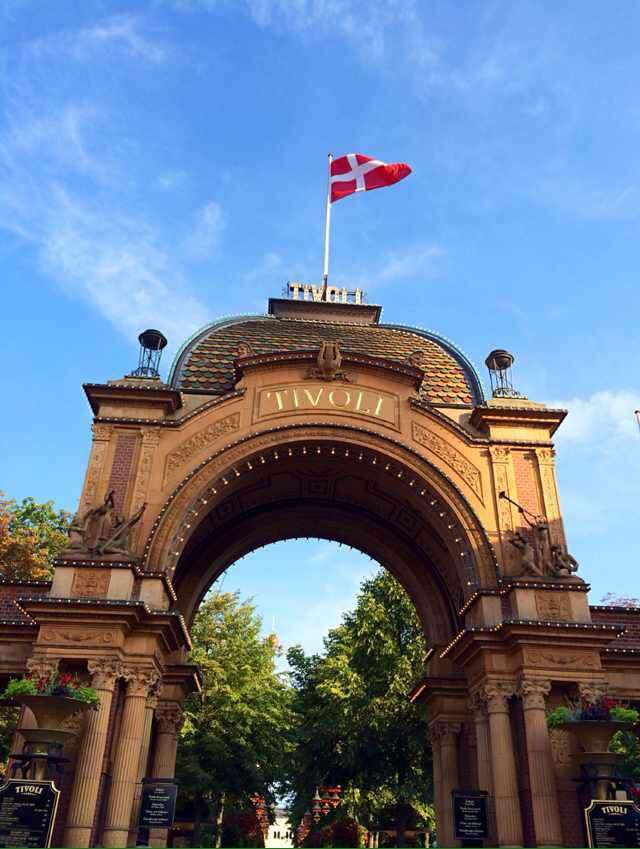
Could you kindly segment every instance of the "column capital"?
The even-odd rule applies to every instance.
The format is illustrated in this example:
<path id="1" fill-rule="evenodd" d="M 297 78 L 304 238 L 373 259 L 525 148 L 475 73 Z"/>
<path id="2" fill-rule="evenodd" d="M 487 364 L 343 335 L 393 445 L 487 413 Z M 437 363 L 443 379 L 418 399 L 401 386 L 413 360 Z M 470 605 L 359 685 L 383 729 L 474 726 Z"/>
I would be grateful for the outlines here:
<path id="1" fill-rule="evenodd" d="M 158 723 L 158 727 L 161 733 L 165 733 L 177 735 L 184 721 L 185 716 L 182 708 L 177 702 L 161 701 L 158 705 L 155 716 Z"/>
<path id="2" fill-rule="evenodd" d="M 53 674 L 57 673 L 59 666 L 59 659 L 46 656 L 34 656 L 26 660 L 26 666 L 29 674 L 41 678 L 48 678 Z"/>
<path id="3" fill-rule="evenodd" d="M 157 685 L 160 679 L 159 674 L 154 670 L 147 667 L 131 667 L 123 666 L 121 672 L 121 676 L 127 683 L 127 695 L 134 696 L 148 697 Z"/>
<path id="4" fill-rule="evenodd" d="M 521 697 L 524 710 L 533 709 L 540 709 L 544 710 L 546 706 L 545 698 L 551 690 L 551 683 L 549 680 L 535 679 L 524 679 L 520 681 L 517 694 Z"/>
<path id="5" fill-rule="evenodd" d="M 507 699 L 516 694 L 516 686 L 515 682 L 509 681 L 491 681 L 486 683 L 479 689 L 482 696 L 486 701 L 488 713 L 504 713 L 508 712 L 508 704 Z"/>
<path id="6" fill-rule="evenodd" d="M 457 736 L 460 732 L 462 728 L 462 722 L 443 720 L 438 720 L 429 725 L 428 730 L 430 740 L 433 742 L 437 740 L 440 741 L 444 738 L 450 735 Z"/>
<path id="7" fill-rule="evenodd" d="M 468 710 L 473 714 L 475 719 L 485 719 L 487 715 L 487 697 L 483 692 L 478 691 L 471 694 L 468 699 L 467 704 Z"/>
<path id="8" fill-rule="evenodd" d="M 92 678 L 92 686 L 97 689 L 112 689 L 117 679 L 121 674 L 121 666 L 118 658 L 104 657 L 103 658 L 89 659 L 87 663 L 87 668 Z"/>

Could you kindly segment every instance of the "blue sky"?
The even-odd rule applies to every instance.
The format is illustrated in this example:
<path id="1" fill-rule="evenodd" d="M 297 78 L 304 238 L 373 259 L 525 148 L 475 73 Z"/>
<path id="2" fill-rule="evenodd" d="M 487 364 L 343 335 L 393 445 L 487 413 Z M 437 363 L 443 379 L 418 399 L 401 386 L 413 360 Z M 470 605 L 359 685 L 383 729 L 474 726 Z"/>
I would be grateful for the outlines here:
<path id="1" fill-rule="evenodd" d="M 636 2 L 441 2 L 401 0 L 157 0 L 143 2 L 0 0 L 0 352 L 3 369 L 3 415 L 0 427 L 0 487 L 10 496 L 53 497 L 60 506 L 75 509 L 89 445 L 89 412 L 80 384 L 121 376 L 137 362 L 137 332 L 156 325 L 170 337 L 169 357 L 192 330 L 221 315 L 263 311 L 269 295 L 278 295 L 288 278 L 319 279 L 327 153 L 357 152 L 412 165 L 413 175 L 394 188 L 346 199 L 334 208 L 332 275 L 334 282 L 363 286 L 384 308 L 384 320 L 430 327 L 454 340 L 480 366 L 491 347 L 507 347 L 515 353 L 514 382 L 528 397 L 568 407 L 572 413 L 558 435 L 558 474 L 570 545 L 597 600 L 607 590 L 637 595 L 640 440 L 632 415 L 640 400 L 638 361 L 640 174 L 640 113 L 638 102 L 640 7 Z M 232 569 L 224 583 L 250 595 L 260 573 L 272 575 L 272 598 L 261 588 L 260 607 L 269 625 L 287 592 L 291 611 L 305 606 L 307 575 L 315 574 L 335 622 L 353 595 L 327 574 L 348 568 L 357 580 L 371 568 L 368 560 L 322 543 L 291 543 L 256 553 Z"/>

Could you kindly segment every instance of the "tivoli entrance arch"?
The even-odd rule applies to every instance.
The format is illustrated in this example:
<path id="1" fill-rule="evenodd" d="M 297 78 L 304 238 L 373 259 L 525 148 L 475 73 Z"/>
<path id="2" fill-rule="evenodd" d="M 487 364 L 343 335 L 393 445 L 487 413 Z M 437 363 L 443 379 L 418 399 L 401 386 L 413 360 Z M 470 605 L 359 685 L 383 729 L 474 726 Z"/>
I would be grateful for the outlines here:
<path id="1" fill-rule="evenodd" d="M 165 384 L 158 377 L 134 376 L 84 387 L 95 417 L 90 457 L 68 550 L 57 562 L 53 583 L 1 584 L 5 617 L 0 624 L 0 673 L 5 676 L 59 669 L 77 671 L 99 691 L 101 707 L 80 722 L 63 781 L 62 805 L 53 846 L 134 845 L 142 777 L 173 777 L 182 701 L 198 684 L 197 670 L 188 663 L 189 622 L 210 585 L 232 562 L 261 545 L 292 537 L 324 537 L 357 547 L 390 570 L 410 594 L 423 624 L 428 647 L 424 676 L 410 697 L 423 702 L 429 723 L 440 846 L 455 845 L 451 790 L 463 787 L 490 793 L 490 845 L 584 845 L 573 742 L 566 731 L 548 731 L 544 712 L 568 695 L 608 693 L 640 699 L 640 646 L 623 633 L 634 612 L 588 605 L 587 590 L 567 550 L 555 480 L 552 436 L 566 415 L 515 393 L 502 372 L 497 394 L 487 400 L 472 364 L 451 342 L 424 330 L 381 324 L 379 307 L 358 303 L 305 301 L 271 298 L 268 315 L 237 317 L 213 323 L 184 343 Z M 166 846 L 167 830 L 151 829 L 150 845 Z M 34 723 L 25 710 L 22 728 Z"/>

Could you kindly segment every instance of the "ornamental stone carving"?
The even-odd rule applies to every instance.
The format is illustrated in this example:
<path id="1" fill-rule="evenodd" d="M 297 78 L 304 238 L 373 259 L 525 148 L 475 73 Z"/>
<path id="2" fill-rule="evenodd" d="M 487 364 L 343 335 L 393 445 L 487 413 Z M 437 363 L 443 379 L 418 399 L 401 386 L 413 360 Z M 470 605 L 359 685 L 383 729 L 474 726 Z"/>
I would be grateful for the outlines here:
<path id="1" fill-rule="evenodd" d="M 462 723 L 456 721 L 440 720 L 433 723 L 429 726 L 429 736 L 432 742 L 442 739 L 451 735 L 456 736 L 462 731 Z"/>
<path id="2" fill-rule="evenodd" d="M 133 696 L 142 696 L 147 697 L 159 683 L 160 677 L 156 671 L 152 669 L 141 667 L 129 667 L 123 666 L 121 672 L 121 676 L 127 683 L 127 694 Z"/>
<path id="3" fill-rule="evenodd" d="M 469 711 L 473 714 L 476 719 L 484 720 L 487 716 L 487 697 L 481 692 L 474 692 L 469 698 L 467 704 Z"/>
<path id="4" fill-rule="evenodd" d="M 605 683 L 601 681 L 591 681 L 587 682 L 578 682 L 578 689 L 581 697 L 585 702 L 593 703 L 602 698 L 606 693 L 607 688 Z"/>
<path id="5" fill-rule="evenodd" d="M 479 500 L 483 500 L 481 475 L 479 469 L 446 441 L 417 422 L 412 422 L 412 434 L 414 441 L 431 451 L 442 460 L 451 468 L 467 483 Z"/>
<path id="6" fill-rule="evenodd" d="M 70 543 L 67 551 L 83 554 L 98 555 L 116 554 L 130 560 L 135 559 L 131 553 L 130 533 L 141 517 L 147 505 L 142 504 L 138 510 L 126 520 L 115 512 L 114 490 L 106 494 L 103 503 L 84 512 L 75 515 L 69 529 Z"/>
<path id="7" fill-rule="evenodd" d="M 26 667 L 29 674 L 39 678 L 48 678 L 52 675 L 57 673 L 59 665 L 59 659 L 43 656 L 34 656 L 26 660 Z"/>
<path id="8" fill-rule="evenodd" d="M 545 710 L 546 704 L 545 699 L 551 688 L 551 684 L 549 680 L 525 679 L 520 682 L 517 694 L 521 697 L 524 710 L 536 709 Z"/>
<path id="9" fill-rule="evenodd" d="M 76 598 L 80 597 L 97 598 L 106 598 L 110 582 L 111 574 L 109 569 L 82 568 L 78 567 L 75 572 L 73 578 L 70 591 L 70 596 Z"/>
<path id="10" fill-rule="evenodd" d="M 538 616 L 541 620 L 564 621 L 571 619 L 571 611 L 570 602 L 566 592 L 544 591 L 535 591 L 535 603 Z"/>
<path id="11" fill-rule="evenodd" d="M 162 733 L 177 735 L 184 721 L 185 715 L 180 705 L 175 702 L 160 702 L 155 713 L 159 731 Z"/>
<path id="12" fill-rule="evenodd" d="M 113 689 L 116 679 L 121 676 L 121 665 L 117 658 L 107 657 L 103 658 L 93 659 L 88 660 L 87 665 L 88 670 L 92 678 L 92 686 L 96 689 Z"/>
<path id="13" fill-rule="evenodd" d="M 338 341 L 322 341 L 317 358 L 317 366 L 309 369 L 307 377 L 313 379 L 320 379 L 326 381 L 330 381 L 339 380 L 348 382 L 352 380 L 345 372 L 340 370 L 342 358 Z"/>
<path id="14" fill-rule="evenodd" d="M 481 696 L 486 700 L 488 713 L 503 713 L 508 712 L 508 699 L 516 694 L 516 686 L 514 682 L 508 681 L 497 681 L 493 682 L 489 682 L 482 687 L 480 691 Z"/>
<path id="15" fill-rule="evenodd" d="M 240 423 L 240 413 L 233 413 L 201 430 L 183 442 L 173 451 L 167 457 L 165 469 L 165 480 L 189 460 L 192 455 L 201 450 L 207 448 L 217 441 L 223 435 L 237 431 Z"/>

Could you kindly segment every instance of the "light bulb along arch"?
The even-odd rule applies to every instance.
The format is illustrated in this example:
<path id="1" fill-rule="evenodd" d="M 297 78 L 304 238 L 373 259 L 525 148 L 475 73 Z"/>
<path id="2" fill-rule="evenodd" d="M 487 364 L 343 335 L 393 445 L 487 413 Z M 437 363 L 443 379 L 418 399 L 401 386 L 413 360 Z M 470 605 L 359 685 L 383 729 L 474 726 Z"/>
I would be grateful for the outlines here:
<path id="1" fill-rule="evenodd" d="M 189 622 L 209 586 L 237 559 L 266 544 L 295 537 L 314 536 L 335 540 L 359 549 L 387 568 L 407 590 L 421 618 L 428 644 L 444 645 L 460 628 L 458 611 L 477 589 L 497 587 L 496 559 L 484 529 L 465 497 L 441 471 L 395 440 L 367 430 L 346 425 L 295 425 L 248 436 L 201 461 L 175 488 L 159 512 L 145 546 L 145 568 L 151 571 L 163 570 L 170 576 L 178 598 L 177 607 Z"/>

